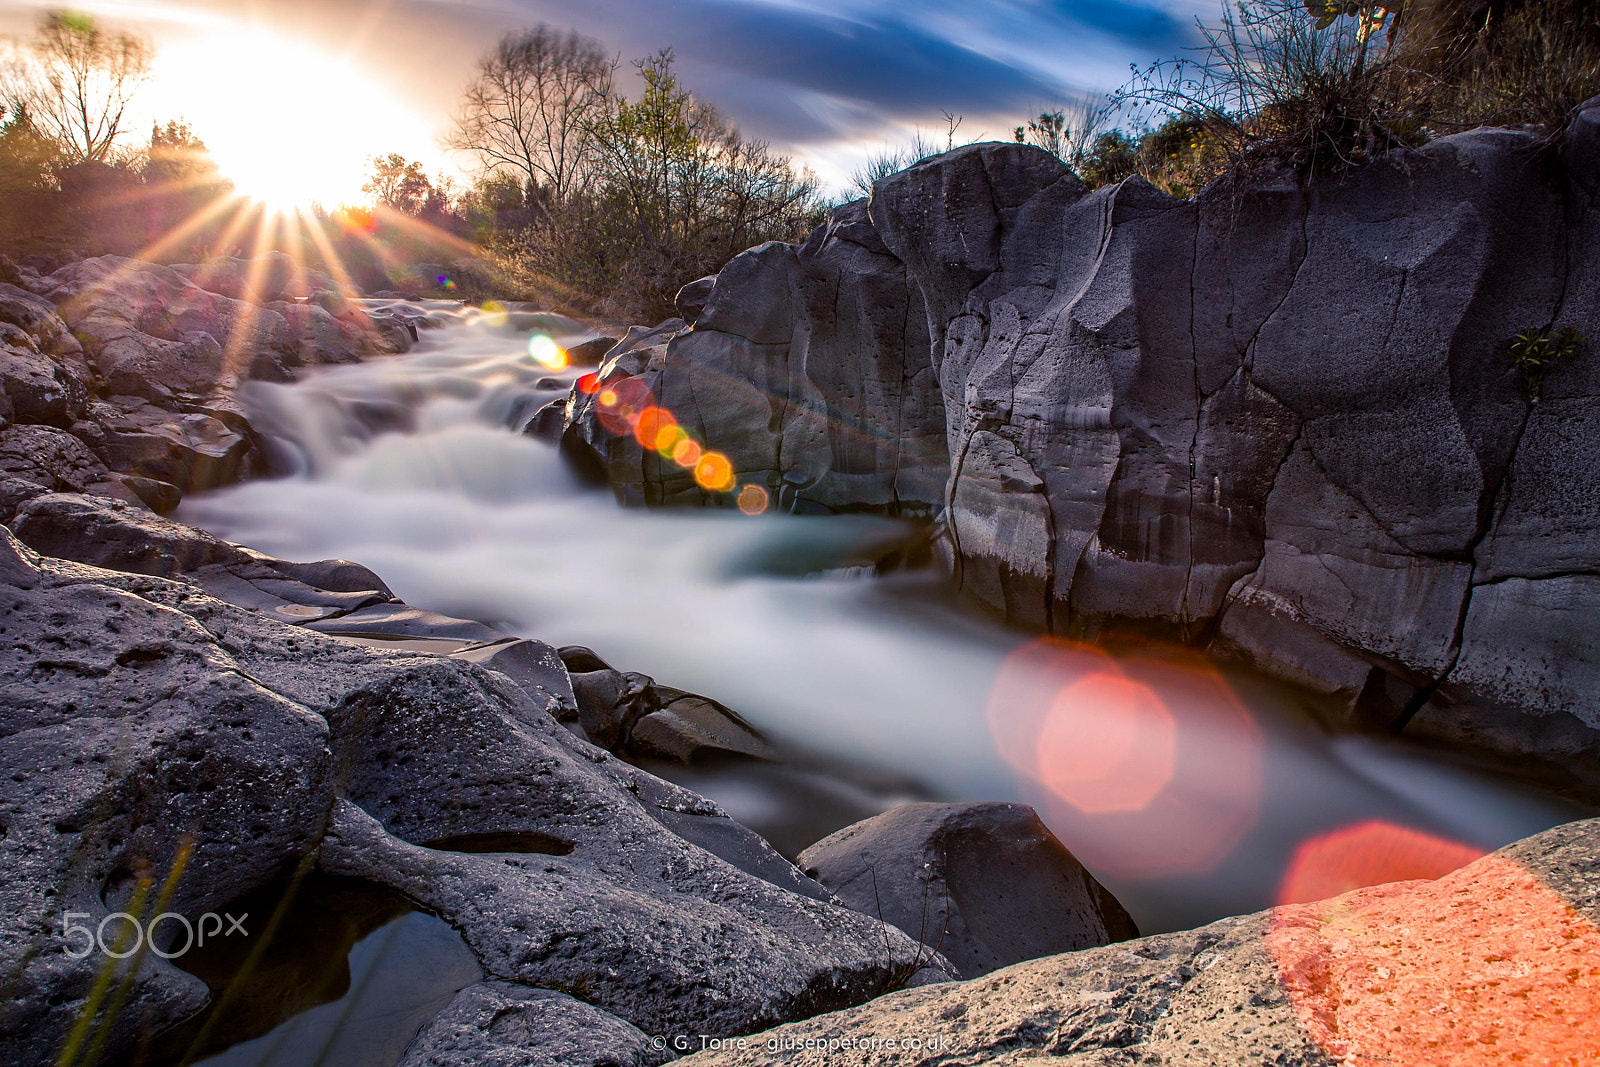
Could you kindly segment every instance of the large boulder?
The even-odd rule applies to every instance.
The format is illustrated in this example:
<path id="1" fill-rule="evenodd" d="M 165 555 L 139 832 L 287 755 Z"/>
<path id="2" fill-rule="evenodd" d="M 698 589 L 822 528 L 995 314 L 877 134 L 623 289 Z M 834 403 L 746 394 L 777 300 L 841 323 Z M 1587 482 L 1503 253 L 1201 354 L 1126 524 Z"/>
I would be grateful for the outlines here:
<path id="1" fill-rule="evenodd" d="M 734 258 L 708 288 L 700 282 L 685 307 L 696 315 L 692 330 L 681 320 L 648 336 L 630 336 L 611 350 L 596 376 L 603 386 L 666 409 L 692 440 L 727 456 L 737 486 L 756 485 L 786 508 L 829 511 L 868 508 L 895 514 L 930 515 L 940 505 L 947 468 L 943 406 L 930 394 L 936 374 L 924 355 L 927 343 L 920 296 L 904 264 L 888 252 L 868 221 L 863 201 L 842 207 L 802 246 L 769 243 Z M 601 403 L 607 389 L 575 393 L 568 407 L 566 441 L 588 452 L 626 503 L 732 503 L 738 494 L 697 483 L 693 466 L 647 448 Z"/>
<path id="2" fill-rule="evenodd" d="M 904 960 L 921 960 L 928 978 L 949 974 L 933 951 L 839 904 L 711 802 L 622 763 L 567 731 L 517 679 L 461 658 L 377 649 L 288 624 L 282 605 L 339 611 L 387 593 L 365 569 L 335 561 L 303 565 L 278 562 L 136 510 L 58 494 L 25 503 L 15 528 L 49 551 L 98 559 L 138 574 L 42 557 L 0 530 L 0 579 L 8 598 L 0 661 L 1 859 L 8 873 L 0 901 L 14 920 L 0 929 L 0 964 L 11 977 L 10 1006 L 0 1026 L 0 1057 L 11 1063 L 49 1061 L 93 1001 L 100 960 L 72 958 L 61 914 L 82 915 L 91 929 L 131 902 L 141 878 L 182 872 L 163 908 L 192 919 L 265 887 L 295 863 L 399 892 L 460 930 L 492 985 L 426 1034 L 417 1055 L 472 1041 L 493 1044 L 531 1021 L 479 1026 L 484 1003 L 551 1005 L 532 989 L 559 990 L 593 1007 L 562 1009 L 576 1027 L 636 1049 L 631 1027 L 650 1035 L 730 1035 L 862 1001 L 902 978 Z M 122 988 L 104 1038 L 111 1059 L 201 1008 L 208 997 L 202 982 L 155 955 Z"/>
<path id="3" fill-rule="evenodd" d="M 840 830 L 802 851 L 797 861 L 802 870 L 849 906 L 892 924 L 916 939 L 934 946 L 968 979 L 1024 960 L 1100 946 L 1137 936 L 1137 928 L 1122 906 L 1073 856 L 1026 805 L 999 803 L 953 804 L 907 804 Z"/>
<path id="4" fill-rule="evenodd" d="M 954 1063 L 1023 1064 L 1041 1060 L 1090 1067 L 1142 1064 L 1271 1064 L 1316 1067 L 1338 1063 L 1422 1063 L 1581 1062 L 1595 1047 L 1589 1021 L 1600 990 L 1600 820 L 1565 825 L 1512 845 L 1435 881 L 1402 881 L 1223 921 L 1196 929 L 1022 963 L 975 980 L 896 992 L 862 1006 L 751 1036 L 744 1043 L 688 1057 L 684 1067 L 851 1064 L 920 1067 Z"/>

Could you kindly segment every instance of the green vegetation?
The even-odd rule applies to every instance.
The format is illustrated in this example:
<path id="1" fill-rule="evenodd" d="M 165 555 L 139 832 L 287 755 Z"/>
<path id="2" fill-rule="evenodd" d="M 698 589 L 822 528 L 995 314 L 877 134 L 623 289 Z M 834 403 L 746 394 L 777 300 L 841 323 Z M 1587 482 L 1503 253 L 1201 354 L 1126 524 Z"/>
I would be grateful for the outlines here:
<path id="1" fill-rule="evenodd" d="M 1527 330 L 1517 335 L 1510 347 L 1510 353 L 1514 364 L 1522 374 L 1529 397 L 1536 403 L 1539 399 L 1545 374 L 1557 363 L 1574 354 L 1585 339 L 1575 327 L 1563 327 L 1550 336 L 1535 330 Z"/>
<path id="2" fill-rule="evenodd" d="M 1118 128 L 1104 132 L 1061 111 L 1046 112 L 1017 131 L 1017 137 L 1056 152 L 1093 186 L 1138 173 L 1174 195 L 1187 196 L 1224 174 L 1256 166 L 1288 166 L 1310 175 L 1361 164 L 1392 148 L 1418 146 L 1435 136 L 1484 125 L 1528 126 L 1542 131 L 1548 144 L 1557 141 L 1579 104 L 1600 92 L 1600 5 L 1588 0 L 1245 0 L 1225 7 L 1217 24 L 1200 26 L 1204 44 L 1190 57 L 1159 61 L 1140 71 L 1109 100 L 1099 122 L 1115 115 Z"/>

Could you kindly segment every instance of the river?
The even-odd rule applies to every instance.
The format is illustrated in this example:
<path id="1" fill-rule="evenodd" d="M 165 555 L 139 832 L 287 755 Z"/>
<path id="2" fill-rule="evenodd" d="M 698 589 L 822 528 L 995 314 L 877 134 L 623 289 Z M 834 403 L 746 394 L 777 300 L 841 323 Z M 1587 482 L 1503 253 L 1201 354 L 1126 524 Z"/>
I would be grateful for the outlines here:
<path id="1" fill-rule="evenodd" d="M 1332 732 L 1319 725 L 1310 696 L 1178 649 L 1133 642 L 1093 649 L 1004 628 L 953 596 L 932 569 L 876 575 L 861 562 L 906 537 L 908 528 L 886 519 L 621 509 L 608 491 L 581 483 L 551 446 L 517 432 L 539 404 L 562 395 L 579 370 L 556 373 L 535 361 L 517 321 L 435 305 L 450 325 L 426 332 L 410 354 L 319 371 L 292 385 L 252 384 L 241 397 L 287 474 L 185 500 L 178 517 L 275 556 L 292 559 L 351 558 L 374 568 L 406 602 L 561 645 L 588 644 L 613 664 L 716 699 L 738 711 L 792 755 L 792 767 L 720 766 L 678 774 L 789 851 L 844 821 L 906 799 L 1011 800 L 1034 804 L 1057 835 L 1120 897 L 1145 932 L 1182 928 L 1273 904 L 1319 842 L 1434 843 L 1469 851 L 1493 848 L 1587 811 L 1458 757 L 1388 739 Z"/>

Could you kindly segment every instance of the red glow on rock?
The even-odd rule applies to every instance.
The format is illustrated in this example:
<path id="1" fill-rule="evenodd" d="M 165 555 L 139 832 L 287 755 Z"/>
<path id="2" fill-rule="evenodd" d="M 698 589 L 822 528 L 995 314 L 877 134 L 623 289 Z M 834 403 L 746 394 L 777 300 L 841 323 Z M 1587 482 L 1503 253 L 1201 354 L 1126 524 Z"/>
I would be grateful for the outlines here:
<path id="1" fill-rule="evenodd" d="M 1310 1037 L 1338 1062 L 1361 1067 L 1401 1064 L 1411 1067 L 1475 1067 L 1502 1064 L 1574 1065 L 1594 1063 L 1600 1044 L 1592 1022 L 1600 1016 L 1600 930 L 1519 865 L 1495 854 L 1435 881 L 1394 883 L 1357 890 L 1333 900 L 1285 906 L 1274 913 L 1266 944 L 1302 1025 Z"/>
<path id="2" fill-rule="evenodd" d="M 1291 859 L 1277 897 L 1279 905 L 1328 899 L 1359 887 L 1416 879 L 1437 879 L 1482 857 L 1483 850 L 1385 822 L 1369 821 L 1316 837 L 1302 844 Z"/>
<path id="3" fill-rule="evenodd" d="M 590 372 L 579 377 L 576 382 L 577 390 L 586 395 L 592 395 L 600 390 L 602 384 L 599 374 L 595 372 Z"/>

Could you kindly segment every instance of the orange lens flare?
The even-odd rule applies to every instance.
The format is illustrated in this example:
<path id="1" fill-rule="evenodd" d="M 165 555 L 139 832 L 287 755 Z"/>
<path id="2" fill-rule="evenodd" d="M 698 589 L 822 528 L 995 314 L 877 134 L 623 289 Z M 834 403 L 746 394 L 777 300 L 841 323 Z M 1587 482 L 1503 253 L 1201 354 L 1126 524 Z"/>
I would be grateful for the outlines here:
<path id="1" fill-rule="evenodd" d="M 1137 811 L 1147 806 L 1172 780 L 1177 730 L 1170 714 L 1150 687 L 1102 670 L 1062 689 L 1052 702 L 1037 739 L 1037 779 L 1059 797 L 1086 814 Z"/>
<path id="2" fill-rule="evenodd" d="M 694 478 L 701 488 L 708 491 L 725 491 L 732 488 L 735 478 L 731 463 L 726 456 L 716 452 L 704 452 L 694 467 Z"/>
<path id="3" fill-rule="evenodd" d="M 1292 857 L 1279 890 L 1278 904 L 1287 904 L 1323 900 L 1360 887 L 1416 879 L 1437 879 L 1483 856 L 1482 850 L 1381 821 L 1370 821 L 1313 838 L 1300 846 Z"/>
<path id="4" fill-rule="evenodd" d="M 747 515 L 753 516 L 761 514 L 767 510 L 770 502 L 769 495 L 766 489 L 757 485 L 751 484 L 744 487 L 740 492 L 737 498 L 737 505 L 740 511 Z"/>
<path id="5" fill-rule="evenodd" d="M 576 382 L 577 390 L 586 395 L 592 395 L 600 391 L 602 384 L 599 374 L 595 372 L 590 372 L 579 377 Z"/>
<path id="6" fill-rule="evenodd" d="M 671 457 L 678 466 L 687 469 L 695 468 L 699 462 L 702 454 L 702 449 L 697 443 L 690 439 L 682 439 L 674 446 Z"/>
<path id="7" fill-rule="evenodd" d="M 639 412 L 633 427 L 634 435 L 641 445 L 648 449 L 656 449 L 663 433 L 669 432 L 677 427 L 676 418 L 665 409 L 653 405 L 645 408 Z"/>
<path id="8" fill-rule="evenodd" d="M 1358 1067 L 1403 1064 L 1413 1067 L 1475 1067 L 1511 1063 L 1554 1065 L 1593 1063 L 1597 1045 L 1592 1021 L 1600 1015 L 1600 929 L 1519 865 L 1493 854 L 1436 881 L 1374 886 L 1332 900 L 1281 907 L 1273 915 L 1266 943 L 1303 1028 L 1333 1060 Z M 1420 855 L 1425 867 L 1463 846 L 1431 839 Z"/>

